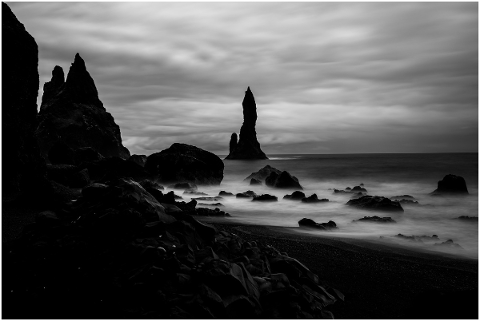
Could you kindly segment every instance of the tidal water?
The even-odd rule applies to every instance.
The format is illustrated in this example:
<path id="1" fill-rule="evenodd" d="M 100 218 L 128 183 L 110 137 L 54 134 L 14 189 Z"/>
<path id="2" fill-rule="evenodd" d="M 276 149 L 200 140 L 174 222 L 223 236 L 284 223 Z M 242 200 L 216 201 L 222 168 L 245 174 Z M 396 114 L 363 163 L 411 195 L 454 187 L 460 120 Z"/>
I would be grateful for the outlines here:
<path id="1" fill-rule="evenodd" d="M 238 199 L 234 197 L 225 197 L 220 202 L 224 205 L 221 209 L 231 214 L 229 220 L 254 224 L 288 227 L 298 227 L 298 221 L 304 217 L 322 223 L 332 220 L 337 223 L 338 229 L 334 231 L 322 231 L 295 229 L 299 233 L 306 233 L 330 236 L 354 238 L 399 245 L 425 251 L 443 252 L 473 258 L 478 258 L 478 221 L 465 221 L 454 219 L 460 216 L 478 216 L 478 153 L 446 153 L 442 154 L 363 154 L 269 155 L 269 160 L 253 161 L 225 160 L 224 179 L 219 187 L 202 187 L 198 189 L 214 197 L 220 190 L 236 193 L 252 190 L 258 194 L 270 194 L 278 197 L 278 202 L 254 202 L 249 199 Z M 264 185 L 250 186 L 248 181 L 243 181 L 247 176 L 268 164 L 280 170 L 285 170 L 297 177 L 307 196 L 316 193 L 319 198 L 327 198 L 330 202 L 309 204 L 282 199 L 284 195 L 289 194 L 295 190 L 272 189 Z M 402 204 L 404 213 L 368 211 L 345 205 L 352 195 L 346 194 L 333 194 L 333 188 L 343 189 L 361 184 L 368 190 L 368 195 L 391 197 L 399 195 L 410 195 L 418 199 L 419 205 Z M 439 197 L 430 195 L 437 187 L 437 182 L 448 174 L 458 175 L 465 178 L 470 195 L 462 197 Z M 361 223 L 351 222 L 366 216 L 390 216 L 397 224 Z M 437 235 L 440 240 L 419 242 L 407 241 L 393 237 L 400 233 L 408 236 Z M 461 246 L 453 247 L 434 245 L 450 239 Z M 185 201 L 190 199 L 184 195 Z"/>

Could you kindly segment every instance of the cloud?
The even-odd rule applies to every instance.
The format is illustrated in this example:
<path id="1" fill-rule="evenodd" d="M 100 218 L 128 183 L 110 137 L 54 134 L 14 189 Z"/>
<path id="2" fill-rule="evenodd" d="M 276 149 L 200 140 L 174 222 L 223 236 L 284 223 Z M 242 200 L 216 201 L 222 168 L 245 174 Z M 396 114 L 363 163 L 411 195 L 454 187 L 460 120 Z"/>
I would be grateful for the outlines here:
<path id="1" fill-rule="evenodd" d="M 242 123 L 241 104 L 246 86 L 252 87 L 258 110 L 257 134 L 265 153 L 431 152 L 478 151 L 478 4 L 474 3 L 139 3 L 96 3 L 18 3 L 8 4 L 39 44 L 39 69 L 41 85 L 50 79 L 53 67 L 60 64 L 67 73 L 76 51 L 82 55 L 99 91 L 100 98 L 121 128 L 124 144 L 134 153 L 153 153 L 177 141 L 196 145 L 220 154 L 226 154 L 231 133 L 238 132 Z"/>

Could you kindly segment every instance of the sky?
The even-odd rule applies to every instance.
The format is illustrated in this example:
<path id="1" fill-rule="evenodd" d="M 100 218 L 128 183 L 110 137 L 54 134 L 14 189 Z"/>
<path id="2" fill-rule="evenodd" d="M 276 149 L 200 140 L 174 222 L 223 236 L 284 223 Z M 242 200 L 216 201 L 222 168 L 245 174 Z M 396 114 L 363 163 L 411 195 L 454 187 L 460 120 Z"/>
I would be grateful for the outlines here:
<path id="1" fill-rule="evenodd" d="M 258 117 L 256 129 L 261 148 L 266 154 L 399 153 L 444 152 L 478 152 L 478 3 L 418 2 L 397 3 L 243 2 L 206 3 L 118 2 L 93 3 L 55 2 L 7 2 L 13 11 L 39 45 L 40 105 L 43 84 L 51 79 L 51 72 L 57 64 L 67 73 L 76 53 L 80 54 L 96 84 L 100 99 L 120 127 L 124 145 L 134 154 L 151 154 L 167 148 L 174 142 L 190 144 L 221 155 L 227 155 L 231 133 L 239 131 L 243 121 L 242 100 L 249 85 L 256 99 Z"/>

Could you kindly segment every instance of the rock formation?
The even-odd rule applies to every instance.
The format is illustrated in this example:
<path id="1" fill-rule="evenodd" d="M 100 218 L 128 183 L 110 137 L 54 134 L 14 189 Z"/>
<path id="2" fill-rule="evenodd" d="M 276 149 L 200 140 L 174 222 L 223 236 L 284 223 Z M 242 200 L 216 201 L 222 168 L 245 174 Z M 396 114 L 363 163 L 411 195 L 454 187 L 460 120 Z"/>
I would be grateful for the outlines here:
<path id="1" fill-rule="evenodd" d="M 77 52 L 65 82 L 62 67 L 56 66 L 52 72 L 52 78 L 50 82 L 45 83 L 39 117 L 39 122 L 36 132 L 38 142 L 43 156 L 48 160 L 48 154 L 51 148 L 60 141 L 72 149 L 90 147 L 105 157 L 118 157 L 126 159 L 130 156 L 129 151 L 122 144 L 120 129 L 114 120 L 111 114 L 107 112 L 99 98 L 94 81 L 87 70 L 84 61 Z"/>
<path id="2" fill-rule="evenodd" d="M 6 3 L 2 3 L 2 121 L 2 141 L 3 195 L 15 197 L 21 193 L 40 197 L 46 190 L 46 171 L 45 162 L 41 157 L 34 136 L 34 131 L 36 126 L 37 108 L 37 98 L 39 85 L 38 62 L 38 48 L 34 39 L 25 29 L 24 25 L 18 21 L 16 17 Z"/>
<path id="3" fill-rule="evenodd" d="M 372 210 L 387 211 L 398 212 L 402 212 L 404 211 L 402 207 L 399 202 L 393 201 L 385 197 L 381 196 L 370 196 L 366 195 L 368 196 L 363 196 L 357 199 L 353 199 L 349 200 L 346 204 L 352 206 L 363 209 Z"/>
<path id="4" fill-rule="evenodd" d="M 430 194 L 435 195 L 450 194 L 465 195 L 469 194 L 467 188 L 465 180 L 463 177 L 450 174 L 445 176 L 442 180 L 438 182 L 438 188 Z"/>
<path id="5" fill-rule="evenodd" d="M 202 185 L 216 185 L 220 184 L 223 178 L 223 174 L 224 166 L 223 162 L 219 157 L 212 153 L 191 145 L 174 143 L 171 147 L 160 152 L 148 156 L 145 165 L 145 169 L 155 176 L 160 181 L 166 183 L 170 183 L 187 182 Z"/>
<path id="6" fill-rule="evenodd" d="M 299 227 L 315 228 L 316 229 L 323 230 L 327 230 L 336 229 L 337 227 L 336 223 L 335 222 L 330 220 L 329 222 L 325 223 L 316 223 L 314 220 L 306 218 L 302 218 L 299 222 L 298 220 Z"/>
<path id="7" fill-rule="evenodd" d="M 246 181 L 251 181 L 252 178 L 262 182 L 273 172 L 278 173 L 276 174 L 280 175 L 282 171 L 279 170 L 270 166 L 271 165 L 267 165 L 258 171 L 251 174 L 243 180 Z"/>
<path id="8" fill-rule="evenodd" d="M 256 136 L 256 132 L 255 127 L 257 118 L 256 105 L 254 97 L 249 86 L 242 101 L 244 120 L 240 132 L 240 137 L 237 144 L 237 137 L 236 133 L 232 133 L 230 144 L 230 152 L 226 159 L 269 159 L 262 150 Z"/>
<path id="9" fill-rule="evenodd" d="M 288 172 L 284 171 L 280 173 L 280 175 L 275 172 L 272 172 L 265 180 L 265 184 L 268 186 L 276 188 L 287 188 L 298 189 L 302 190 L 303 189 L 298 180 L 295 176 L 290 175 Z"/>

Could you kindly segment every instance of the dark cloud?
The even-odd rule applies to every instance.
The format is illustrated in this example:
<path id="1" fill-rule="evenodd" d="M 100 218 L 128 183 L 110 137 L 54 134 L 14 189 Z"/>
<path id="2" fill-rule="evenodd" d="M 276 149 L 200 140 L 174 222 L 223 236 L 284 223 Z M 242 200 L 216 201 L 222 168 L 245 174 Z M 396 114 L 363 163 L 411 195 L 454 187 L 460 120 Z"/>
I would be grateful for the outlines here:
<path id="1" fill-rule="evenodd" d="M 174 142 L 189 143 L 222 154 L 227 153 L 230 133 L 239 131 L 242 121 L 241 103 L 246 87 L 251 86 L 256 98 L 259 117 L 257 127 L 258 136 L 265 153 L 433 152 L 478 151 L 478 3 L 135 3 L 56 3 L 16 3 L 8 4 L 39 44 L 41 86 L 50 79 L 53 67 L 60 64 L 67 72 L 76 52 L 81 54 L 98 87 L 100 97 L 121 128 L 124 143 L 134 153 L 151 153 L 165 148 Z"/>

